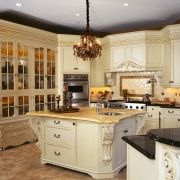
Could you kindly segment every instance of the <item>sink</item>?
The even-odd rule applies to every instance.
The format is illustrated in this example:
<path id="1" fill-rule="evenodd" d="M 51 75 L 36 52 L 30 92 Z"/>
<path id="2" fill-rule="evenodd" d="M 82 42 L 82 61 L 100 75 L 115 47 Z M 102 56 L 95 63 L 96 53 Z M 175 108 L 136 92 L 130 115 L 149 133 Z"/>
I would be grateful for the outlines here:
<path id="1" fill-rule="evenodd" d="M 98 114 L 102 115 L 113 116 L 121 115 L 121 113 L 113 112 L 102 112 Z"/>

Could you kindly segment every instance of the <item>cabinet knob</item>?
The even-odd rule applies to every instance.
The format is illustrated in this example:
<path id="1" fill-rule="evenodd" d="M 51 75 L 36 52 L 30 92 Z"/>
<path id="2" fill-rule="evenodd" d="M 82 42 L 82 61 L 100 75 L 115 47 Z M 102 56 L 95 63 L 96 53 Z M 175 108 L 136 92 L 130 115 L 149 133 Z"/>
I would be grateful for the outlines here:
<path id="1" fill-rule="evenodd" d="M 74 123 L 73 121 L 73 125 L 76 125 L 75 121 Z"/>
<path id="2" fill-rule="evenodd" d="M 124 133 L 127 133 L 128 131 L 129 130 L 124 130 Z"/>
<path id="3" fill-rule="evenodd" d="M 56 135 L 58 134 L 54 134 L 55 139 L 56 138 L 60 138 L 60 134 Z"/>
<path id="4" fill-rule="evenodd" d="M 174 113 L 173 109 L 172 111 L 168 110 L 168 113 Z"/>
<path id="5" fill-rule="evenodd" d="M 60 124 L 60 123 L 59 119 L 58 121 L 54 120 L 54 124 Z"/>
<path id="6" fill-rule="evenodd" d="M 177 120 L 180 121 L 180 119 Z"/>
<path id="7" fill-rule="evenodd" d="M 56 150 L 54 153 L 56 156 L 60 156 L 61 154 L 59 151 L 57 154 Z"/>

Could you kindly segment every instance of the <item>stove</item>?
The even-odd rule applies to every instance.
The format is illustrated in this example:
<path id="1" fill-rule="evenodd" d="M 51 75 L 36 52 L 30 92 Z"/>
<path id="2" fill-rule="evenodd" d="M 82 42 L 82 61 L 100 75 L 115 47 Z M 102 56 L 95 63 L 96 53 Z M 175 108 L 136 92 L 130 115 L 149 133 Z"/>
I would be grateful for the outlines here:
<path id="1" fill-rule="evenodd" d="M 133 109 L 142 110 L 146 110 L 147 106 L 146 103 L 136 102 L 128 102 L 116 101 L 114 102 L 109 102 L 111 108 L 120 109 Z"/>

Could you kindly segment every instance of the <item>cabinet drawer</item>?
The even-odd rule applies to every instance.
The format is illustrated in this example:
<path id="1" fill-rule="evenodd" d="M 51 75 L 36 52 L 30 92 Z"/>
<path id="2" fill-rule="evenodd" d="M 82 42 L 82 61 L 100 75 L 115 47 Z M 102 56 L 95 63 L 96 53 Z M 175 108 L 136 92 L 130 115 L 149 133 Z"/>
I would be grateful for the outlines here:
<path id="1" fill-rule="evenodd" d="M 73 156 L 72 149 L 70 148 L 64 148 L 52 145 L 46 144 L 44 146 L 44 155 L 46 159 L 61 163 L 70 164 L 74 163 L 73 162 Z"/>
<path id="2" fill-rule="evenodd" d="M 179 116 L 180 114 L 180 110 L 171 108 L 167 109 L 164 109 L 163 112 L 164 115 L 173 116 Z"/>
<path id="3" fill-rule="evenodd" d="M 44 138 L 46 143 L 54 144 L 58 145 L 67 146 L 71 146 L 72 143 L 71 134 L 72 131 L 68 129 L 55 128 L 51 127 L 44 127 L 44 132 L 45 132 L 44 136 L 45 136 Z"/>
<path id="4" fill-rule="evenodd" d="M 159 117 L 160 108 L 156 106 L 148 106 L 147 108 L 147 112 L 146 117 L 151 118 L 155 118 Z"/>
<path id="5" fill-rule="evenodd" d="M 6 132 L 13 131 L 18 129 L 29 128 L 30 126 L 29 125 L 29 121 L 27 120 L 24 121 L 14 122 L 2 124 L 2 128 L 4 132 Z"/>
<path id="6" fill-rule="evenodd" d="M 44 118 L 42 122 L 44 123 L 42 124 L 44 124 L 57 127 L 71 128 L 72 126 L 72 125 L 71 121 L 67 120 L 66 122 L 66 120 L 62 120 L 57 118 Z"/>

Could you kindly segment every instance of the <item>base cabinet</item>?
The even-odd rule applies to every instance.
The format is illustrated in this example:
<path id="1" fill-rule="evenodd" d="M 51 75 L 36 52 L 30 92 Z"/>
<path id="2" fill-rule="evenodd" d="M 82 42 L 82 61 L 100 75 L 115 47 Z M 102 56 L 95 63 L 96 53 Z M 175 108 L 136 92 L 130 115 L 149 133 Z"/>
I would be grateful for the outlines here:
<path id="1" fill-rule="evenodd" d="M 125 143 L 121 139 L 122 136 L 135 134 L 135 117 L 125 118 L 118 123 L 106 124 L 101 124 L 87 121 L 77 120 L 69 119 L 71 120 L 49 117 L 38 117 L 35 119 L 30 119 L 30 123 L 32 127 L 38 135 L 38 140 L 37 145 L 41 151 L 41 162 L 44 164 L 48 163 L 64 167 L 83 172 L 87 173 L 94 178 L 98 179 L 107 178 L 111 178 L 117 175 L 120 170 L 126 165 L 126 147 Z"/>
<path id="2" fill-rule="evenodd" d="M 161 129 L 162 128 L 179 128 L 180 126 L 180 120 L 179 115 L 180 117 L 180 111 L 179 109 L 169 108 L 164 108 L 162 111 Z"/>
<path id="3" fill-rule="evenodd" d="M 145 117 L 145 123 L 142 129 L 142 134 L 146 134 L 150 129 L 158 129 L 160 125 L 160 107 L 158 106 L 147 106 L 147 113 Z"/>

